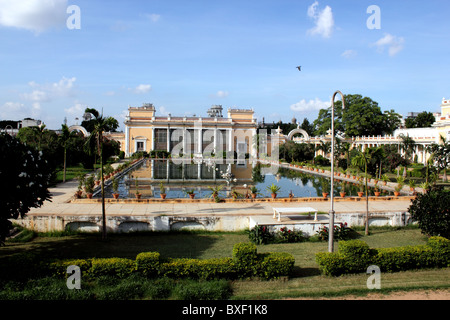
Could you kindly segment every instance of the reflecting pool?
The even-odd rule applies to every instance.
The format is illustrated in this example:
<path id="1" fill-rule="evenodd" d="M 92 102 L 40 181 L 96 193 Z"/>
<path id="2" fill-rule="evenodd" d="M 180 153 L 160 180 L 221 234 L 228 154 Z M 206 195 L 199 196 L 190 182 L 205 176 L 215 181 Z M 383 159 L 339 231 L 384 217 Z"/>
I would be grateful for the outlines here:
<path id="1" fill-rule="evenodd" d="M 271 192 L 266 188 L 273 184 L 280 186 L 277 198 L 287 198 L 291 193 L 296 197 L 322 197 L 323 191 L 329 192 L 331 179 L 290 169 L 274 167 L 242 161 L 238 163 L 217 163 L 205 161 L 196 162 L 192 161 L 177 163 L 170 160 L 161 160 L 147 159 L 139 167 L 119 178 L 118 194 L 120 198 L 135 198 L 136 192 L 142 194 L 141 198 L 160 198 L 161 191 L 160 187 L 162 183 L 167 199 L 184 198 L 189 198 L 187 191 L 194 191 L 196 199 L 211 197 L 212 188 L 220 187 L 219 198 L 231 198 L 233 194 L 243 197 L 251 193 L 251 187 L 256 187 L 258 191 L 258 197 L 271 197 Z M 340 192 L 345 191 L 347 196 L 356 196 L 359 188 L 356 184 L 349 182 L 342 182 L 335 179 L 334 196 L 340 196 Z M 108 186 L 105 190 L 105 197 L 112 197 L 112 187 Z M 392 195 L 392 192 L 381 190 L 383 195 Z M 373 195 L 373 190 L 369 190 L 369 195 Z"/>

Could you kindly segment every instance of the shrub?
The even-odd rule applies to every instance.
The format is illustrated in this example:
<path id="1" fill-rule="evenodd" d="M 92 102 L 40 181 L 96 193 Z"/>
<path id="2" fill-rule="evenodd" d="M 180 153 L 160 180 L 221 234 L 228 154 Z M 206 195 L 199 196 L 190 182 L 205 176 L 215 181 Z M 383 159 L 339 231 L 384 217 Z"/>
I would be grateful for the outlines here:
<path id="1" fill-rule="evenodd" d="M 450 266 L 450 240 L 440 237 L 431 237 L 426 245 L 410 246 L 388 248 L 370 249 L 366 243 L 359 240 L 343 241 L 339 243 L 339 252 L 330 253 L 324 252 L 316 254 L 316 260 L 319 265 L 320 270 L 325 274 L 335 276 L 347 273 L 356 273 L 366 271 L 368 266 L 373 265 L 377 265 L 384 272 L 392 272 L 409 270 L 413 269 L 430 268 L 446 267 Z"/>
<path id="2" fill-rule="evenodd" d="M 450 192 L 440 187 L 435 187 L 424 194 L 418 194 L 416 198 L 413 200 L 411 205 L 408 210 L 410 212 L 412 220 L 418 222 L 418 224 L 423 233 L 432 236 L 439 236 L 449 238 L 450 236 Z"/>
<path id="3" fill-rule="evenodd" d="M 288 276 L 295 260 L 291 255 L 282 253 L 258 254 L 256 245 L 249 243 L 238 243 L 233 248 L 233 258 L 193 259 L 184 258 L 161 260 L 158 252 L 147 252 L 138 254 L 135 260 L 119 258 L 76 260 L 59 261 L 51 263 L 47 269 L 58 278 L 66 278 L 68 274 L 66 273 L 68 265 L 78 265 L 82 272 L 82 276 L 109 285 L 114 284 L 117 279 L 135 276 L 153 277 L 158 276 L 180 279 L 184 278 L 205 280 L 216 279 L 229 279 L 259 276 L 266 278 Z"/>
<path id="4" fill-rule="evenodd" d="M 251 276 L 255 274 L 255 266 L 258 258 L 256 245 L 251 243 L 236 243 L 233 248 L 233 260 L 236 270 L 241 277 Z"/>
<path id="5" fill-rule="evenodd" d="M 202 281 L 199 282 L 195 281 L 186 281 L 181 283 L 175 287 L 174 292 L 175 299 L 180 300 L 224 300 L 228 299 L 231 295 L 231 289 L 229 283 L 225 280 L 217 280 L 208 282 Z"/>
<path id="6" fill-rule="evenodd" d="M 160 261 L 160 254 L 157 252 L 144 252 L 146 253 L 141 253 L 137 255 L 136 260 L 136 271 L 146 276 L 150 277 L 154 276 L 158 274 L 158 272 Z"/>
<path id="7" fill-rule="evenodd" d="M 90 277 L 89 272 L 91 268 L 92 264 L 91 259 L 77 259 L 73 260 L 57 261 L 49 264 L 49 269 L 52 274 L 62 278 L 66 278 L 71 275 L 67 273 L 67 268 L 72 265 L 78 266 L 80 269 L 82 278 L 83 277 Z"/>
<path id="8" fill-rule="evenodd" d="M 136 268 L 135 261 L 130 259 L 122 258 L 104 258 L 102 259 L 92 259 L 90 271 L 89 272 L 92 277 L 97 277 L 107 275 L 105 276 L 110 276 L 120 278 L 124 278 L 130 275 L 134 272 Z"/>
<path id="9" fill-rule="evenodd" d="M 200 259 L 190 259 L 183 258 L 179 259 L 169 259 L 169 261 L 165 262 L 160 265 L 160 275 L 172 278 L 179 278 L 202 279 L 207 280 L 211 279 L 226 278 L 232 277 L 234 273 L 234 266 L 231 258 L 221 258 L 198 260 Z"/>
<path id="10" fill-rule="evenodd" d="M 289 253 L 277 252 L 271 252 L 273 253 L 260 254 L 258 258 L 259 261 L 258 266 L 257 275 L 265 279 L 274 279 L 291 274 L 294 266 L 295 260 L 293 256 Z"/>

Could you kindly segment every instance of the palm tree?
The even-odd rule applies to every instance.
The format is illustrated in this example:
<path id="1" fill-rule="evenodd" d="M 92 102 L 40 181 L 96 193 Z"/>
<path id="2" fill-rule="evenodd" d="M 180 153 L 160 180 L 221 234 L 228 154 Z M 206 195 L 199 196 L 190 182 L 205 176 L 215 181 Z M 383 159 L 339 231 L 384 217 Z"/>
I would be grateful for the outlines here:
<path id="1" fill-rule="evenodd" d="M 66 180 L 66 167 L 67 149 L 67 145 L 70 139 L 73 135 L 72 134 L 69 130 L 68 126 L 65 124 L 63 124 L 62 127 L 62 132 L 59 138 L 64 149 L 64 154 L 63 173 L 63 182 L 67 181 Z"/>
<path id="2" fill-rule="evenodd" d="M 366 206 L 366 213 L 365 230 L 365 234 L 368 235 L 369 233 L 369 220 L 368 199 L 368 187 L 367 170 L 367 166 L 372 157 L 369 148 L 368 148 L 363 152 L 357 149 L 357 155 L 352 158 L 352 165 L 360 167 L 364 166 L 365 170 L 365 184 Z"/>
<path id="3" fill-rule="evenodd" d="M 406 136 L 400 133 L 399 137 L 401 138 L 400 147 L 403 151 L 406 162 L 410 161 L 412 161 L 412 159 L 411 159 L 416 143 L 409 135 L 409 134 Z M 408 164 L 406 163 L 405 168 L 403 174 L 404 177 L 406 177 L 406 172 L 408 168 Z"/>
<path id="4" fill-rule="evenodd" d="M 323 156 L 326 157 L 326 155 L 330 153 L 331 151 L 331 142 L 327 142 L 321 141 L 319 142 L 322 144 L 318 145 L 317 150 L 321 150 L 323 152 Z"/>
<path id="5" fill-rule="evenodd" d="M 113 130 L 115 125 L 117 124 L 117 120 L 112 117 L 105 117 L 99 113 L 96 109 L 90 108 L 86 108 L 85 113 L 90 113 L 94 117 L 93 122 L 93 129 L 85 144 L 89 151 L 92 152 L 92 148 L 88 148 L 94 143 L 96 144 L 97 153 L 99 157 L 100 161 L 100 173 L 102 178 L 101 181 L 102 211 L 102 239 L 105 240 L 106 238 L 106 221 L 105 204 L 104 191 L 103 168 L 103 134 L 104 132 Z"/>

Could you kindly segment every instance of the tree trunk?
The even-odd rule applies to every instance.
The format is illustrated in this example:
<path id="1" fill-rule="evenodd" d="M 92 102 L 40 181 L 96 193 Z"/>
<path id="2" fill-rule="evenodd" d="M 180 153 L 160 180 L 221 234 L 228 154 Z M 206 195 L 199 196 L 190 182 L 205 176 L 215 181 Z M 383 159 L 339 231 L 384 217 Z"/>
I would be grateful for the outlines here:
<path id="1" fill-rule="evenodd" d="M 64 165 L 63 170 L 63 182 L 67 181 L 66 180 L 66 150 L 67 150 L 65 146 L 64 151 L 64 162 L 63 167 Z"/>
<path id="2" fill-rule="evenodd" d="M 369 217 L 368 200 L 368 187 L 367 170 L 367 159 L 366 161 L 365 166 L 365 170 L 366 178 L 365 185 L 366 191 L 365 189 L 366 195 L 366 213 L 365 230 L 365 235 L 368 235 L 369 233 Z"/>
<path id="3" fill-rule="evenodd" d="M 102 209 L 102 240 L 106 240 L 107 236 L 106 223 L 105 200 L 104 189 L 103 168 L 103 163 L 102 140 L 102 136 L 100 132 L 99 134 L 99 142 L 98 146 L 99 146 L 100 159 L 100 163 L 101 183 L 101 189 Z"/>

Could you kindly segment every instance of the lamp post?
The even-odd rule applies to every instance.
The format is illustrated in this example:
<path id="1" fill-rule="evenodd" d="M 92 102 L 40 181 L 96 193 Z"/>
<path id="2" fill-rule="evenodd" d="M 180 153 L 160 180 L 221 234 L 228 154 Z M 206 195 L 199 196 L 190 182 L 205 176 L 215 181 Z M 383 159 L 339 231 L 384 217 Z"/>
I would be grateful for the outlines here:
<path id="1" fill-rule="evenodd" d="M 334 251 L 334 219 L 335 215 L 334 206 L 334 142 L 335 138 L 334 129 L 334 102 L 335 98 L 338 93 L 342 96 L 342 107 L 344 110 L 345 106 L 344 96 L 341 91 L 336 91 L 332 97 L 332 105 L 331 109 L 332 113 L 331 120 L 331 132 L 332 136 L 331 141 L 331 186 L 330 190 L 331 198 L 331 207 L 329 213 L 329 242 L 328 249 L 329 253 Z"/>

